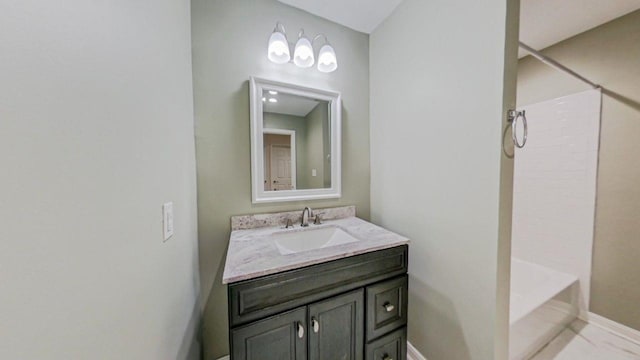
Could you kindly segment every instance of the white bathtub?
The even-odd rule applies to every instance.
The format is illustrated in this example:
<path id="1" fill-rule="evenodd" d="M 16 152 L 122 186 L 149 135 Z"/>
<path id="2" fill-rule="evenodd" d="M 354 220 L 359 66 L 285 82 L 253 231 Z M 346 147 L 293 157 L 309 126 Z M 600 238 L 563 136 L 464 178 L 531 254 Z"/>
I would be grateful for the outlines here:
<path id="1" fill-rule="evenodd" d="M 578 277 L 564 273 L 539 265 L 512 258 L 511 283 L 510 324 L 510 360 L 520 360 L 529 358 L 560 332 L 578 316 Z"/>

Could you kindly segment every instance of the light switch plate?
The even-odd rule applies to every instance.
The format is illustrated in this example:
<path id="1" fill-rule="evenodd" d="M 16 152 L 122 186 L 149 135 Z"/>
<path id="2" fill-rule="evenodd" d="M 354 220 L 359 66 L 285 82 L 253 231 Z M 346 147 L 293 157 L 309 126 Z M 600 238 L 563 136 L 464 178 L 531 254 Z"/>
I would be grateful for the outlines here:
<path id="1" fill-rule="evenodd" d="M 172 201 L 167 203 L 163 204 L 163 227 L 164 241 L 168 240 L 174 234 L 173 217 L 173 205 Z"/>
<path id="2" fill-rule="evenodd" d="M 312 176 L 315 177 L 317 176 L 317 171 L 316 169 L 312 169 Z"/>

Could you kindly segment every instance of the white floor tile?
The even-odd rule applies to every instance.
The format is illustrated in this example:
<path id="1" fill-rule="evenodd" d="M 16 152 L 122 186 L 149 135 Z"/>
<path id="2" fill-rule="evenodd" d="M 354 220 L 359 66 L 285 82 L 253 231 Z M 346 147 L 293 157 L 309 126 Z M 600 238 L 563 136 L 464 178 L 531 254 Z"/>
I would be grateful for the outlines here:
<path id="1" fill-rule="evenodd" d="M 586 323 L 580 320 L 578 320 L 573 323 L 532 358 L 531 360 L 640 360 L 640 345 L 629 341 L 595 326 Z"/>

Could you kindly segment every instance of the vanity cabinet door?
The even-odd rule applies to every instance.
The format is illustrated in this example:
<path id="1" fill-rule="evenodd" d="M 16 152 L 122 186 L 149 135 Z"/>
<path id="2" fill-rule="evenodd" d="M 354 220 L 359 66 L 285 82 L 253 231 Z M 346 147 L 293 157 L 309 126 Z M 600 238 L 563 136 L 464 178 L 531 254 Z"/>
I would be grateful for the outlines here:
<path id="1" fill-rule="evenodd" d="M 353 292 L 310 305 L 308 318 L 309 332 L 309 360 L 362 360 L 364 344 L 364 291 L 361 289 Z"/>
<path id="2" fill-rule="evenodd" d="M 232 330 L 232 346 L 233 360 L 307 360 L 307 344 L 308 330 L 306 324 L 306 307 L 303 307 L 278 315 Z"/>

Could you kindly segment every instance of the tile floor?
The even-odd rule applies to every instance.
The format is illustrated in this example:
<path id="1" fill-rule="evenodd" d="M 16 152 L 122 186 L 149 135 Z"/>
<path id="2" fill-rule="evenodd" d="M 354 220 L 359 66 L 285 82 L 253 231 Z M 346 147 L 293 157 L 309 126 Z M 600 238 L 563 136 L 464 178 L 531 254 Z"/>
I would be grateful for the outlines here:
<path id="1" fill-rule="evenodd" d="M 640 360 L 640 345 L 622 338 L 596 326 L 588 324 L 580 320 L 577 320 L 561 333 L 532 358 L 530 360 Z"/>

